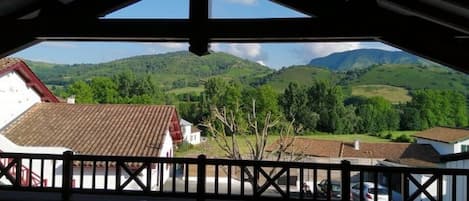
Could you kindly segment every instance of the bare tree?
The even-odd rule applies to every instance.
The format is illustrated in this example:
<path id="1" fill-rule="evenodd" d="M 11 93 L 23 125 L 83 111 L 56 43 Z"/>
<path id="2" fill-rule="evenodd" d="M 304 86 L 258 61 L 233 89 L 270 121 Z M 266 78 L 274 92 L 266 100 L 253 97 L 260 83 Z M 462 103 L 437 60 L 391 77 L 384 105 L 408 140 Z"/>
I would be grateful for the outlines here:
<path id="1" fill-rule="evenodd" d="M 247 115 L 247 125 L 243 126 L 236 117 L 233 111 L 227 111 L 224 107 L 221 111 L 215 107 L 212 111 L 212 118 L 205 121 L 202 126 L 206 127 L 209 132 L 220 149 L 224 151 L 226 157 L 230 159 L 239 160 L 271 160 L 278 161 L 282 160 L 297 161 L 301 159 L 303 155 L 291 150 L 288 153 L 294 142 L 292 127 L 293 121 L 286 125 L 282 125 L 278 118 L 274 118 L 271 113 L 268 113 L 263 120 L 257 118 L 255 106 L 255 101 L 252 102 L 252 113 Z M 279 139 L 271 145 L 267 145 L 269 136 L 274 129 L 278 130 Z M 244 172 L 248 177 L 248 181 L 252 182 L 255 178 L 251 169 L 245 167 Z M 240 153 L 240 139 L 244 140 L 245 144 L 248 148 L 249 152 L 246 154 Z M 269 177 L 275 172 L 275 168 L 269 171 Z M 254 136 L 254 138 L 249 138 L 246 136 Z M 266 149 L 269 147 L 268 152 Z"/>

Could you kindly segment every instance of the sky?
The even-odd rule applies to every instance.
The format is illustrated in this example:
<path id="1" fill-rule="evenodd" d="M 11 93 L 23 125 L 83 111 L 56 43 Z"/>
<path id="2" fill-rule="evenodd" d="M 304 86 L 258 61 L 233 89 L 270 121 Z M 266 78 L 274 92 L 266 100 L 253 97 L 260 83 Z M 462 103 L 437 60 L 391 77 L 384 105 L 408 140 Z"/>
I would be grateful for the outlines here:
<path id="1" fill-rule="evenodd" d="M 188 49 L 188 43 L 146 43 L 124 42 L 82 42 L 61 41 L 57 42 L 43 42 L 14 54 L 13 56 L 38 61 L 65 64 L 88 63 L 98 63 L 111 61 L 117 59 L 139 55 L 156 54 L 184 50 Z M 325 56 L 335 52 L 364 48 L 373 48 L 396 51 L 395 48 L 376 42 L 348 42 L 346 43 L 224 43 L 212 43 L 210 48 L 214 51 L 223 51 L 277 69 L 287 66 L 305 64 L 314 58 Z M 212 0 L 211 18 L 265 18 L 288 17 L 308 17 L 302 14 L 266 0 Z M 117 11 L 106 16 L 103 18 L 188 18 L 189 0 L 143 0 L 135 4 Z"/>

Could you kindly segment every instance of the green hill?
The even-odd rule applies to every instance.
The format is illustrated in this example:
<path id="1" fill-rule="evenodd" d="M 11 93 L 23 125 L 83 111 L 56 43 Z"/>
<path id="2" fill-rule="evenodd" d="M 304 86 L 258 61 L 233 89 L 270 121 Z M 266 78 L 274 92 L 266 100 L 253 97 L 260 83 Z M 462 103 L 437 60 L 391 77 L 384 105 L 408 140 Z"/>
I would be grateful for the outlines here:
<path id="1" fill-rule="evenodd" d="M 376 84 L 403 87 L 410 90 L 415 89 L 449 89 L 462 92 L 467 95 L 469 95 L 469 78 L 466 74 L 451 70 L 447 68 L 439 66 L 421 66 L 409 64 L 383 64 L 385 65 L 376 66 L 363 71 L 357 78 L 351 80 L 346 84 L 355 85 L 365 85 Z"/>
<path id="2" fill-rule="evenodd" d="M 361 69 L 369 67 L 373 65 L 390 64 L 407 64 L 430 65 L 436 65 L 431 62 L 421 58 L 402 51 L 389 51 L 377 49 L 358 49 L 356 50 L 346 51 L 342 52 L 334 53 L 324 57 L 312 59 L 309 63 L 309 65 L 323 67 L 327 68 L 331 70 L 341 71 L 357 69 Z"/>
<path id="3" fill-rule="evenodd" d="M 117 60 L 105 63 L 93 64 L 58 65 L 35 62 L 27 62 L 30 66 L 41 79 L 45 83 L 51 85 L 66 85 L 76 80 L 85 80 L 97 76 L 112 76 L 124 71 L 129 70 L 133 71 L 136 75 L 150 75 L 161 84 L 162 88 L 169 89 L 192 87 L 199 87 L 203 81 L 211 77 L 219 76 L 228 79 L 235 79 L 244 82 L 250 82 L 273 71 L 269 68 L 259 64 L 224 53 L 213 53 L 203 57 L 199 57 L 187 52 L 182 51 L 163 54 L 138 56 Z"/>
<path id="4" fill-rule="evenodd" d="M 287 87 L 290 82 L 296 82 L 300 84 L 307 85 L 307 86 L 313 84 L 314 81 L 319 80 L 330 80 L 334 82 L 337 78 L 337 75 L 333 72 L 329 70 L 323 68 L 319 68 L 310 66 L 292 66 L 287 68 L 284 68 L 269 75 L 261 79 L 261 80 L 257 83 L 261 85 L 265 84 L 270 85 L 280 92 L 282 92 Z"/>

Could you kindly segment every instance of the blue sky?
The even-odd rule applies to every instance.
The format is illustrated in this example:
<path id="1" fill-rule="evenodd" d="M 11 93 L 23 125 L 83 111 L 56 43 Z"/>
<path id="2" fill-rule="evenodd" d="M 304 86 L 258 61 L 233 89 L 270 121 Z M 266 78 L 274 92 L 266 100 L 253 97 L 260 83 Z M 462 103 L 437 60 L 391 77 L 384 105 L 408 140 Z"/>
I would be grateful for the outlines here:
<path id="1" fill-rule="evenodd" d="M 14 56 L 32 60 L 59 63 L 73 64 L 76 63 L 97 63 L 110 61 L 116 59 L 138 55 L 149 54 L 155 54 L 183 50 L 187 50 L 187 44 L 183 43 L 141 43 L 119 42 L 76 42 L 65 41 L 61 42 L 44 42 L 24 50 L 13 55 Z M 324 56 L 334 52 L 363 48 L 376 48 L 390 50 L 397 50 L 393 48 L 380 43 L 368 42 L 351 42 L 349 43 L 267 43 L 237 44 L 226 43 L 220 44 L 211 44 L 212 50 L 226 52 L 247 59 L 264 64 L 277 69 L 286 66 L 304 64 L 313 58 Z M 212 18 L 254 18 L 291 17 L 305 17 L 304 15 L 278 5 L 266 0 L 212 0 Z M 133 5 L 115 12 L 104 18 L 188 18 L 189 0 L 144 0 Z"/>

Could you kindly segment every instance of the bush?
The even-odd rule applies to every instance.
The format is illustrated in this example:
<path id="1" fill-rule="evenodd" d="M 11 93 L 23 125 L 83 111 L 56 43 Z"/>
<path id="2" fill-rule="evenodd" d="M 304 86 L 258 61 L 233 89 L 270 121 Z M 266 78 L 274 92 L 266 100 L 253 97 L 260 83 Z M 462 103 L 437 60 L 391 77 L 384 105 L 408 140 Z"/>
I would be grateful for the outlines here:
<path id="1" fill-rule="evenodd" d="M 181 152 L 185 152 L 193 148 L 195 146 L 185 141 L 179 146 L 177 151 Z"/>
<path id="2" fill-rule="evenodd" d="M 405 134 L 401 134 L 401 135 L 397 137 L 397 138 L 392 141 L 397 142 L 405 142 L 412 143 L 413 141 L 413 139 L 409 136 Z"/>
<path id="3" fill-rule="evenodd" d="M 385 135 L 384 138 L 388 139 L 392 139 L 392 135 L 393 134 L 389 133 Z"/>

